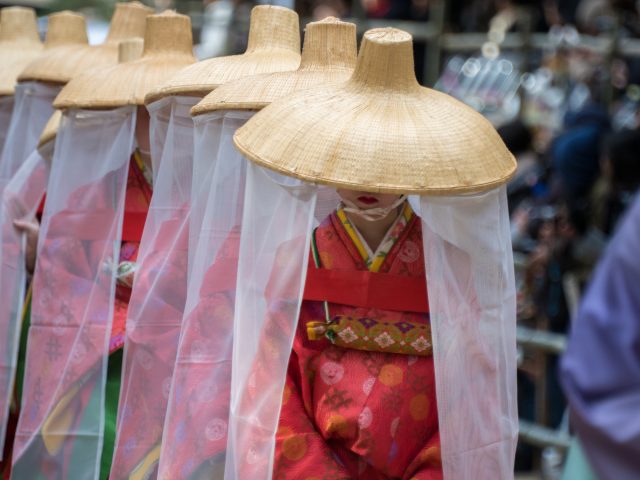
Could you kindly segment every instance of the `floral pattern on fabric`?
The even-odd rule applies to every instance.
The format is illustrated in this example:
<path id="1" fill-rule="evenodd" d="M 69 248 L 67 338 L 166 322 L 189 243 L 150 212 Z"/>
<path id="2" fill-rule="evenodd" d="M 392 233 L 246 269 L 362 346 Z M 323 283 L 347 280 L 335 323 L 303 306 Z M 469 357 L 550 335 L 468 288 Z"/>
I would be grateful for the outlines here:
<path id="1" fill-rule="evenodd" d="M 112 242 L 107 241 L 109 233 L 103 230 L 107 222 L 100 220 L 102 215 L 106 219 L 112 219 L 114 206 L 113 193 L 109 188 L 100 188 L 90 185 L 79 188 L 70 195 L 67 201 L 69 208 L 58 212 L 49 219 L 49 237 L 44 241 L 40 251 L 33 282 L 34 293 L 25 377 L 33 376 L 25 385 L 23 412 L 21 413 L 22 435 L 17 435 L 13 461 L 18 472 L 26 465 L 36 464 L 62 472 L 64 477 L 80 464 L 79 452 L 84 438 L 71 441 L 57 432 L 83 430 L 83 423 L 94 419 L 69 412 L 85 412 L 90 403 L 97 402 L 102 391 L 98 383 L 98 369 L 101 365 L 105 333 L 103 325 L 110 305 L 97 303 L 93 307 L 98 317 L 86 322 L 77 317 L 83 307 L 99 273 L 94 270 L 100 264 L 107 275 L 113 267 Z M 130 161 L 126 188 L 124 220 L 120 259 L 135 260 L 151 193 L 150 188 Z M 117 287 L 114 302 L 114 313 L 109 344 L 110 355 L 123 347 L 130 289 Z M 84 229 L 79 235 L 70 236 L 66 233 L 76 205 L 81 205 L 84 217 L 90 204 L 95 216 L 90 223 L 88 218 L 82 225 Z M 107 186 L 116 183 L 117 172 L 110 172 L 102 183 Z M 53 383 L 61 385 L 53 402 L 46 394 L 54 391 Z M 25 444 L 28 435 L 37 431 L 38 440 Z M 101 292 L 99 296 L 102 302 L 110 297 Z M 30 370 L 28 364 L 39 365 L 38 369 Z M 113 426 L 105 426 L 105 430 L 113 430 Z M 63 377 L 58 373 L 64 369 Z M 85 429 L 95 428 L 93 424 Z"/>
<path id="2" fill-rule="evenodd" d="M 432 354 L 431 331 L 430 325 L 422 323 L 414 323 L 403 320 L 387 322 L 380 322 L 372 318 L 356 318 L 348 316 L 334 316 L 330 323 L 313 321 L 307 323 L 307 335 L 310 340 L 320 340 L 324 335 L 336 346 L 367 351 L 375 351 L 409 355 L 428 356 Z"/>
<path id="3" fill-rule="evenodd" d="M 276 456 L 274 466 L 274 478 L 279 480 L 344 479 L 404 479 L 429 480 L 442 479 L 433 360 L 431 356 L 400 355 L 393 353 L 366 351 L 334 345 L 328 339 L 310 340 L 307 335 L 307 323 L 324 321 L 324 307 L 322 302 L 304 300 L 290 359 L 276 441 Z M 333 213 L 316 231 L 318 252 L 323 268 L 364 270 L 375 267 L 381 272 L 413 276 L 425 275 L 420 220 L 405 206 L 401 219 L 392 228 L 379 257 L 370 262 L 340 216 L 340 211 Z M 429 326 L 428 314 L 388 311 L 372 308 L 356 308 L 344 305 L 329 304 L 331 315 L 345 319 L 366 319 L 385 324 Z"/>

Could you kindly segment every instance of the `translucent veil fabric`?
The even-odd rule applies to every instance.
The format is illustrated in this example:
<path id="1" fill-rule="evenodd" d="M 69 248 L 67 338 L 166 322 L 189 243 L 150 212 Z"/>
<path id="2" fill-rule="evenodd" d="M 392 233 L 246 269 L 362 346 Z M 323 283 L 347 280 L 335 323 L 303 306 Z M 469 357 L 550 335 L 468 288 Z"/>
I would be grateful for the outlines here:
<path id="1" fill-rule="evenodd" d="M 41 200 L 48 180 L 50 161 L 53 150 L 53 142 L 49 142 L 40 151 L 35 150 L 18 170 L 4 190 L 0 207 L 0 306 L 0 381 L 0 459 L 2 455 L 11 400 L 13 393 L 16 369 L 27 274 L 25 266 L 25 238 L 14 226 L 14 220 L 32 220 Z"/>
<path id="2" fill-rule="evenodd" d="M 33 282 L 33 297 L 21 413 L 17 429 L 13 460 L 13 476 L 17 478 L 97 478 L 100 466 L 104 419 L 104 395 L 109 341 L 114 307 L 115 279 L 119 253 L 128 167 L 134 143 L 135 106 L 105 111 L 70 110 L 63 117 L 63 124 L 57 137 L 48 188 L 48 195 L 40 231 L 37 262 Z"/>
<path id="3" fill-rule="evenodd" d="M 231 370 L 232 325 L 239 240 L 247 162 L 233 146 L 232 135 L 252 116 L 253 112 L 226 111 L 196 117 L 193 194 L 191 209 L 191 247 L 189 253 L 192 270 L 189 278 L 186 305 L 165 423 L 159 473 L 160 479 L 187 478 L 219 478 L 224 468 Z"/>
<path id="4" fill-rule="evenodd" d="M 54 111 L 52 104 L 62 86 L 57 85 L 49 85 L 38 82 L 25 82 L 16 85 L 15 102 L 5 142 L 0 155 L 0 193 L 18 169 L 31 153 L 35 150 L 44 127 Z"/>
<path id="5" fill-rule="evenodd" d="M 122 384 L 120 394 L 118 430 L 110 479 L 129 478 L 133 473 L 144 478 L 157 468 L 167 403 L 187 294 L 187 280 L 189 225 L 193 163 L 193 122 L 188 111 L 200 99 L 187 97 L 169 97 L 148 106 L 151 117 L 150 128 L 154 174 L 154 190 L 141 241 L 134 283 L 129 303 Z"/>
<path id="6" fill-rule="evenodd" d="M 6 96 L 0 96 L 0 154 L 1 154 L 5 141 L 8 131 L 10 123 L 13 110 L 14 102 L 14 95 L 8 95 Z"/>
<path id="7" fill-rule="evenodd" d="M 480 195 L 459 197 L 421 198 L 423 221 L 426 271 L 432 323 L 440 429 L 444 475 L 447 480 L 488 480 L 512 478 L 517 429 L 515 386 L 515 292 L 505 190 L 501 189 Z M 248 170 L 239 260 L 234 321 L 233 374 L 225 479 L 271 479 L 275 440 L 288 362 L 301 305 L 310 245 L 309 240 L 318 194 L 323 188 L 290 180 L 284 181 L 278 176 L 252 164 Z"/>
<path id="8" fill-rule="evenodd" d="M 502 187 L 479 195 L 420 198 L 426 271 L 431 319 L 443 471 L 445 479 L 471 479 L 486 480 L 512 478 L 518 431 L 516 379 L 516 296 L 506 190 Z"/>
<path id="9" fill-rule="evenodd" d="M 277 426 L 288 363 L 301 305 L 309 254 L 310 236 L 314 222 L 318 188 L 287 177 L 282 177 L 251 163 L 248 171 L 240 251 L 234 322 L 233 371 L 225 479 L 270 479 Z"/>

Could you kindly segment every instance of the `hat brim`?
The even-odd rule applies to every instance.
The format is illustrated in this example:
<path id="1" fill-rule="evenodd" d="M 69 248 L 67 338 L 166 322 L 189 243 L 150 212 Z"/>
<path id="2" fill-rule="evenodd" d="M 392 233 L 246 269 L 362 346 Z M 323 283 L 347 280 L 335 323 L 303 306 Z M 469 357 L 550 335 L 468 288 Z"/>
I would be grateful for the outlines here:
<path id="1" fill-rule="evenodd" d="M 491 189 L 506 182 L 516 172 L 515 160 L 491 124 L 477 112 L 449 96 L 427 88 L 417 88 L 414 92 L 399 94 L 391 91 L 385 96 L 376 91 L 356 88 L 349 82 L 334 88 L 324 87 L 303 91 L 273 103 L 258 113 L 235 133 L 234 142 L 238 149 L 252 161 L 275 171 L 313 183 L 324 184 L 339 188 L 376 192 L 438 195 L 472 193 Z"/>
<path id="2" fill-rule="evenodd" d="M 196 63 L 187 67 L 168 80 L 164 85 L 149 94 L 144 103 L 148 104 L 168 96 L 174 95 L 205 96 L 218 87 L 228 82 L 245 77 L 261 74 L 296 70 L 300 63 L 300 54 L 290 50 L 276 48 L 272 49 L 256 51 L 239 55 L 213 58 Z"/>
<path id="3" fill-rule="evenodd" d="M 143 105 L 145 96 L 150 92 L 158 88 L 179 70 L 194 62 L 192 55 L 165 54 L 154 56 L 144 57 L 138 60 L 100 69 L 96 69 L 89 73 L 75 78 L 65 86 L 54 102 L 55 107 L 61 109 L 79 108 L 86 109 L 102 109 L 115 108 L 127 105 Z"/>
<path id="4" fill-rule="evenodd" d="M 293 93 L 322 85 L 331 85 L 346 82 L 354 70 L 345 68 L 337 68 L 331 69 L 325 68 L 323 69 L 310 69 L 259 75 L 236 80 L 223 85 L 212 92 L 191 109 L 191 113 L 195 116 L 218 110 L 232 109 L 239 110 L 259 110 L 280 99 Z"/>
<path id="5" fill-rule="evenodd" d="M 75 45 L 55 47 L 44 52 L 24 69 L 17 80 L 22 81 L 38 81 L 65 84 L 78 75 L 85 73 L 93 68 L 116 64 L 118 60 L 118 46 L 114 42 L 98 45 Z"/>

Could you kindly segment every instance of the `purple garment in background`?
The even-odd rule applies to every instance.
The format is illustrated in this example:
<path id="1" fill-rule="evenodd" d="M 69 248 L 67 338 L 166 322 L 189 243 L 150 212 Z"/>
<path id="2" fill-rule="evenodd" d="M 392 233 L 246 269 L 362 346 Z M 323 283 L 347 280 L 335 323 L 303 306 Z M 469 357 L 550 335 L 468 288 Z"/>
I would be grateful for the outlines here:
<path id="1" fill-rule="evenodd" d="M 590 463 L 600 478 L 622 480 L 640 479 L 640 195 L 634 203 L 606 251 L 583 300 L 570 337 L 568 348 L 561 361 L 561 380 L 570 405 L 572 421 Z"/>

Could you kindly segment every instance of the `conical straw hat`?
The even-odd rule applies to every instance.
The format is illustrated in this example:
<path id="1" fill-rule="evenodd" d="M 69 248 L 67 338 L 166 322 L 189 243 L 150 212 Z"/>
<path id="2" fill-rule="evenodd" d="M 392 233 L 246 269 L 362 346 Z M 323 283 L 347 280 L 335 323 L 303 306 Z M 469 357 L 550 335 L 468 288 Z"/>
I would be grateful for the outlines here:
<path id="1" fill-rule="evenodd" d="M 131 38 L 121 41 L 119 44 L 119 63 L 123 63 L 133 61 L 141 58 L 143 51 L 143 38 Z M 58 132 L 62 118 L 62 110 L 55 110 L 45 126 L 38 143 L 38 148 L 41 148 L 50 142 L 54 140 Z"/>
<path id="2" fill-rule="evenodd" d="M 234 142 L 239 150 L 250 159 L 275 171 L 311 182 L 356 190 L 391 193 L 440 194 L 463 193 L 489 189 L 507 181 L 515 171 L 516 162 L 491 124 L 478 113 L 450 96 L 420 86 L 415 78 L 411 35 L 401 30 L 386 28 L 365 32 L 355 71 L 348 82 L 332 87 L 320 87 L 298 93 L 273 103 L 258 113 L 235 133 Z"/>
<path id="3" fill-rule="evenodd" d="M 39 37 L 35 12 L 32 8 L 14 7 L 0 8 L 0 95 L 13 95 L 17 78 L 21 71 L 42 52 L 43 47 Z"/>
<path id="4" fill-rule="evenodd" d="M 251 14 L 249 35 L 247 49 L 244 54 L 210 59 L 199 62 L 186 68 L 175 75 L 161 88 L 151 93 L 146 100 L 147 104 L 169 95 L 185 95 L 204 96 L 217 87 L 232 80 L 258 74 L 295 70 L 300 64 L 300 36 L 298 15 L 292 10 L 277 6 L 260 5 L 253 8 Z"/>
<path id="5" fill-rule="evenodd" d="M 48 15 L 48 25 L 44 45 L 44 51 L 35 59 L 27 65 L 18 77 L 18 81 L 50 81 L 54 83 L 61 83 L 51 78 L 50 70 L 55 70 L 56 66 L 51 60 L 52 56 L 59 52 L 61 56 L 67 53 L 74 48 L 86 48 L 88 44 L 87 31 L 85 18 L 81 15 L 77 13 L 69 11 L 64 11 Z M 47 70 L 47 75 L 40 75 L 38 71 L 43 71 Z"/>
<path id="6" fill-rule="evenodd" d="M 117 3 L 111 23 L 107 39 L 104 44 L 88 46 L 86 41 L 81 45 L 75 45 L 49 49 L 45 41 L 46 51 L 25 69 L 19 77 L 20 82 L 30 80 L 66 84 L 70 79 L 95 67 L 114 65 L 118 63 L 118 43 L 124 39 L 144 36 L 144 26 L 146 17 L 154 11 L 138 2 L 130 3 Z"/>
<path id="7" fill-rule="evenodd" d="M 55 108 L 84 108 L 91 109 L 114 108 L 126 105 L 143 105 L 145 95 L 160 86 L 178 71 L 195 62 L 192 52 L 192 44 L 191 25 L 189 17 L 171 11 L 167 11 L 161 14 L 148 17 L 142 59 L 109 67 L 96 69 L 89 73 L 75 78 L 61 91 L 54 103 Z"/>
<path id="8" fill-rule="evenodd" d="M 297 71 L 289 72 L 281 72 L 248 77 L 230 82 L 219 87 L 206 97 L 192 109 L 192 114 L 197 115 L 217 110 L 228 109 L 241 109 L 259 110 L 276 100 L 298 91 L 321 85 L 341 83 L 349 79 L 354 69 L 357 55 L 356 24 L 342 22 L 331 16 L 321 21 L 309 23 L 306 28 L 301 63 Z"/>

